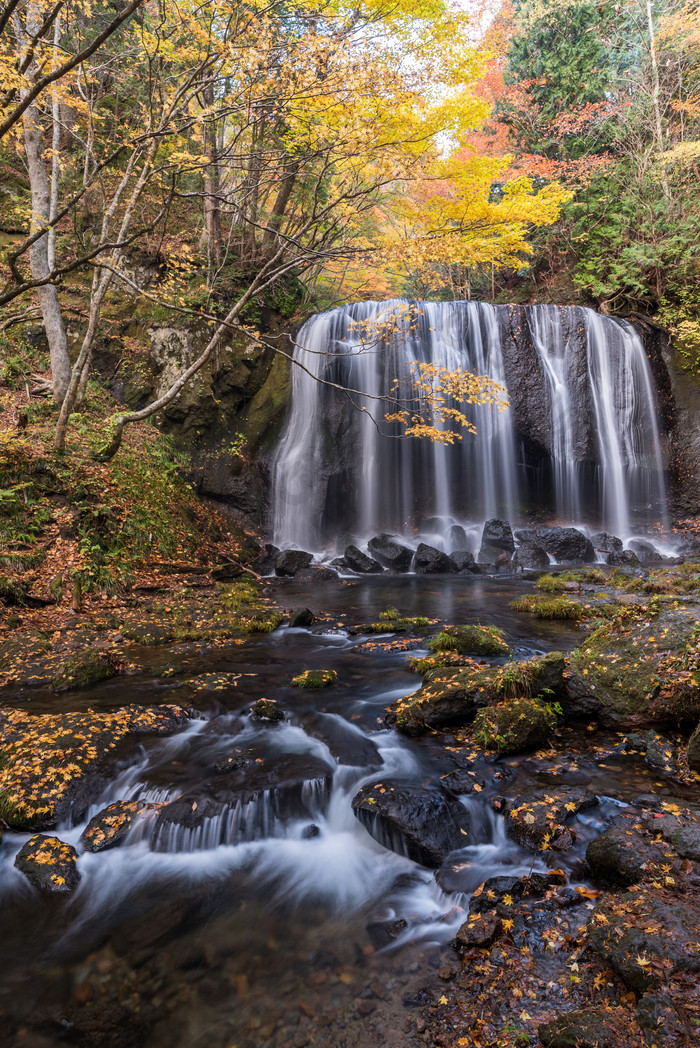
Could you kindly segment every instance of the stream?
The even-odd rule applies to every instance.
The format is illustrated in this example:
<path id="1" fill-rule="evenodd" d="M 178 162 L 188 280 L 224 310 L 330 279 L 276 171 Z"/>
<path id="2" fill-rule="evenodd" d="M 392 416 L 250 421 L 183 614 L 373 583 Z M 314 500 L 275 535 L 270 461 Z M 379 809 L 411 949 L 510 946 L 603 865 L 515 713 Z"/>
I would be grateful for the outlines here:
<path id="1" fill-rule="evenodd" d="M 577 845 L 557 859 L 573 885 L 582 883 L 581 860 L 585 847 L 616 809 L 642 794 L 667 790 L 640 758 L 599 758 L 617 739 L 582 727 L 563 731 L 548 754 L 477 763 L 473 770 L 482 790 L 461 797 L 478 827 L 481 841 L 452 854 L 438 875 L 376 842 L 353 814 L 351 800 L 362 784 L 383 779 L 432 787 L 456 765 L 442 738 L 406 739 L 382 722 L 387 705 L 419 688 L 421 678 L 407 670 L 405 652 L 377 650 L 377 638 L 347 633 L 350 625 L 375 621 L 387 606 L 449 622 L 479 622 L 503 628 L 516 658 L 575 647 L 582 635 L 577 627 L 514 614 L 508 604 L 532 584 L 503 578 L 390 576 L 307 585 L 271 583 L 267 592 L 288 609 L 309 604 L 322 620 L 309 630 L 288 628 L 208 651 L 197 644 L 146 650 L 154 673 L 119 678 L 61 699 L 61 708 L 111 708 L 131 703 L 183 702 L 181 681 L 203 673 L 237 674 L 226 686 L 197 695 L 197 715 L 180 735 L 150 739 L 116 755 L 109 777 L 80 823 L 59 825 L 55 834 L 79 849 L 80 885 L 71 896 L 42 898 L 13 866 L 14 856 L 30 834 L 7 832 L 0 850 L 0 899 L 3 945 L 0 967 L 0 1023 L 28 1026 L 17 1044 L 152 1048 L 378 1048 L 422 1044 L 411 1018 L 440 993 L 437 971 L 454 954 L 448 944 L 464 919 L 470 891 L 495 874 L 528 874 L 533 856 L 508 839 L 492 799 L 549 784 L 588 785 L 601 799 L 601 805 L 576 817 Z M 121 846 L 93 855 L 78 842 L 88 820 L 113 801 L 137 798 L 176 804 L 183 817 L 169 822 L 155 817 L 139 820 Z M 338 684 L 320 691 L 290 687 L 292 675 L 313 668 L 337 670 Z M 245 764 L 251 791 L 227 802 L 226 760 Z M 276 724 L 250 718 L 249 708 L 261 696 L 277 699 L 287 718 Z M 254 786 L 273 767 L 280 788 L 255 790 Z M 171 678 L 160 675 L 164 661 L 177 670 Z"/>

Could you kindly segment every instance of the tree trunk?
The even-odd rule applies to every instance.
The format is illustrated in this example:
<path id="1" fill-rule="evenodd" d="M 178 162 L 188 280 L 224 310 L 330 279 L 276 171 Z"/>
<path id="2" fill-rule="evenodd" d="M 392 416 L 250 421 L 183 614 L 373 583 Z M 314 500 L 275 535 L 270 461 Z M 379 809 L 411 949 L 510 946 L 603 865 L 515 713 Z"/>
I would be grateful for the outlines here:
<path id="1" fill-rule="evenodd" d="M 274 251 L 276 242 L 297 177 L 300 164 L 298 159 L 285 164 L 283 179 L 272 209 L 272 213 L 268 221 L 262 242 L 262 253 L 264 259 Z"/>
<path id="2" fill-rule="evenodd" d="M 204 191 L 205 235 L 210 263 L 219 266 L 222 256 L 222 244 L 220 206 L 220 188 L 219 169 L 217 165 L 217 127 L 212 115 L 205 121 L 204 138 L 205 152 L 210 161 L 204 171 Z M 214 105 L 214 85 L 209 83 L 203 92 L 205 106 L 211 109 Z"/>

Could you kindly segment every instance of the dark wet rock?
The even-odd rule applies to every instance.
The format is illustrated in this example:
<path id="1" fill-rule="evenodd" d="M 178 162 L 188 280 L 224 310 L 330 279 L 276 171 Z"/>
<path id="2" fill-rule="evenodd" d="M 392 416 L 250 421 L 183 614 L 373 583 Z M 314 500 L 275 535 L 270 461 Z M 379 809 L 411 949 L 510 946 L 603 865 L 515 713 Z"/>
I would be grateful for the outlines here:
<path id="1" fill-rule="evenodd" d="M 538 1027 L 538 1035 L 543 1048 L 616 1048 L 626 1043 L 629 1024 L 624 1015 L 614 1013 L 608 1008 L 583 1008 L 562 1015 L 553 1020 Z"/>
<path id="2" fill-rule="evenodd" d="M 622 550 L 623 546 L 622 540 L 616 536 L 605 532 L 599 532 L 591 535 L 591 541 L 595 549 L 600 552 L 613 552 Z"/>
<path id="3" fill-rule="evenodd" d="M 302 725 L 307 733 L 325 743 L 333 757 L 342 765 L 370 769 L 376 769 L 382 766 L 384 761 L 374 742 L 359 729 L 355 728 L 341 717 L 327 715 L 314 711 L 307 711 L 299 714 Z"/>
<path id="4" fill-rule="evenodd" d="M 641 881 L 659 867 L 663 859 L 663 854 L 659 848 L 648 842 L 630 827 L 613 826 L 600 836 L 589 843 L 586 850 L 586 859 L 594 879 L 608 881 L 613 884 L 621 886 L 629 886 Z"/>
<path id="5" fill-rule="evenodd" d="M 351 544 L 346 547 L 344 552 L 343 559 L 350 570 L 360 574 L 381 574 L 384 570 L 379 561 L 368 556 L 364 553 L 356 546 Z"/>
<path id="6" fill-rule="evenodd" d="M 535 542 L 523 542 L 515 551 L 512 560 L 512 564 L 514 568 L 530 569 L 538 569 L 547 568 L 550 562 L 548 554 L 542 546 Z"/>
<path id="7" fill-rule="evenodd" d="M 489 878 L 473 892 L 469 904 L 469 914 L 480 913 L 486 913 L 504 904 L 508 909 L 523 896 L 523 881 L 518 877 L 504 875 Z"/>
<path id="8" fill-rule="evenodd" d="M 582 561 L 588 563 L 595 561 L 595 551 L 591 542 L 579 529 L 571 528 L 556 527 L 538 532 L 538 540 L 540 545 L 559 562 L 566 561 Z"/>
<path id="9" fill-rule="evenodd" d="M 696 972 L 700 970 L 700 953 L 695 946 L 700 940 L 700 900 L 696 893 L 672 894 L 654 885 L 618 896 L 606 896 L 601 899 L 587 922 L 588 937 L 593 947 L 635 993 L 642 994 L 659 986 L 677 972 Z"/>
<path id="10" fill-rule="evenodd" d="M 445 553 L 424 543 L 420 543 L 417 548 L 413 562 L 413 570 L 418 574 L 447 574 L 454 571 L 454 567 L 453 563 Z"/>
<path id="11" fill-rule="evenodd" d="M 52 687 L 55 692 L 60 693 L 65 691 L 88 686 L 111 678 L 117 675 L 119 671 L 119 662 L 112 653 L 96 651 L 91 649 L 67 657 L 63 663 L 56 671 L 52 680 Z"/>
<path id="12" fill-rule="evenodd" d="M 373 921 L 367 924 L 366 929 L 371 943 L 378 949 L 385 947 L 391 942 L 397 939 L 408 926 L 408 922 L 402 918 L 388 921 Z"/>
<path id="13" fill-rule="evenodd" d="M 503 929 L 502 919 L 497 915 L 490 913 L 477 913 L 471 915 L 458 930 L 455 939 L 457 947 L 461 949 L 490 946 L 499 936 Z"/>
<path id="14" fill-rule="evenodd" d="M 567 819 L 596 805 L 598 801 L 596 796 L 587 790 L 577 787 L 563 787 L 558 789 L 546 790 L 536 790 L 518 797 L 509 807 L 506 813 L 506 826 L 508 834 L 516 840 L 521 846 L 530 850 L 539 851 L 545 846 L 556 847 L 558 838 L 562 838 L 562 843 L 569 846 L 573 843 L 573 838 L 569 839 L 571 831 L 564 824 Z"/>
<path id="15" fill-rule="evenodd" d="M 306 840 L 318 838 L 320 835 L 320 829 L 316 824 L 311 824 L 306 826 L 302 832 L 302 839 Z"/>
<path id="16" fill-rule="evenodd" d="M 626 550 L 619 550 L 613 551 L 607 554 L 606 559 L 607 564 L 613 566 L 639 567 L 640 563 L 636 553 L 628 549 Z"/>
<path id="17" fill-rule="evenodd" d="M 640 820 L 645 829 L 656 836 L 661 838 L 671 846 L 680 858 L 695 861 L 700 861 L 700 817 L 686 812 L 677 815 L 661 812 L 646 811 L 642 815 Z"/>
<path id="18" fill-rule="evenodd" d="M 631 539 L 628 544 L 628 548 L 636 554 L 642 565 L 649 566 L 664 563 L 664 556 L 649 542 L 641 539 Z"/>
<path id="19" fill-rule="evenodd" d="M 482 543 L 478 554 L 477 561 L 482 567 L 491 571 L 495 571 L 496 566 L 496 562 L 503 552 L 500 548 Z"/>
<path id="20" fill-rule="evenodd" d="M 316 619 L 314 613 L 308 608 L 299 608 L 291 611 L 289 618 L 289 628 L 307 628 L 311 626 Z"/>
<path id="21" fill-rule="evenodd" d="M 285 719 L 285 714 L 284 710 L 280 708 L 276 700 L 265 698 L 260 698 L 254 704 L 251 709 L 251 718 L 261 721 L 278 722 Z"/>
<path id="22" fill-rule="evenodd" d="M 275 562 L 275 575 L 282 577 L 292 577 L 305 568 L 309 567 L 313 559 L 312 554 L 299 550 L 289 549 L 281 552 L 277 555 Z"/>
<path id="23" fill-rule="evenodd" d="M 510 699 L 504 702 L 492 705 L 477 711 L 474 722 L 476 740 L 487 749 L 496 749 L 500 754 L 509 755 L 530 751 L 545 743 L 556 726 L 556 715 L 550 712 L 542 705 L 530 699 Z"/>
<path id="24" fill-rule="evenodd" d="M 555 870 L 545 874 L 532 872 L 527 879 L 527 885 L 528 893 L 536 896 L 543 895 L 553 887 L 560 887 L 566 885 L 566 875 L 563 871 Z"/>
<path id="25" fill-rule="evenodd" d="M 676 768 L 675 751 L 672 743 L 667 739 L 650 729 L 644 739 L 644 747 L 646 763 L 655 770 L 672 775 Z"/>
<path id="26" fill-rule="evenodd" d="M 494 518 L 486 521 L 483 529 L 481 541 L 482 546 L 488 546 L 511 553 L 515 550 L 515 544 L 510 522 Z"/>
<path id="27" fill-rule="evenodd" d="M 295 582 L 308 583 L 314 584 L 320 582 L 331 581 L 338 578 L 338 573 L 333 568 L 321 565 L 313 565 L 296 571 L 294 576 Z"/>
<path id="28" fill-rule="evenodd" d="M 274 575 L 277 558 L 281 551 L 278 547 L 268 543 L 264 546 L 263 551 L 251 564 L 251 569 L 258 574 L 264 576 Z"/>
<path id="29" fill-rule="evenodd" d="M 469 545 L 465 529 L 459 525 L 452 525 L 449 529 L 446 540 L 446 548 L 451 555 L 457 552 L 465 552 L 469 550 Z"/>
<path id="30" fill-rule="evenodd" d="M 689 767 L 694 770 L 700 771 L 700 726 L 699 724 L 689 739 L 686 754 Z"/>
<path id="31" fill-rule="evenodd" d="M 63 893 L 75 890 L 80 880 L 80 874 L 77 868 L 78 855 L 75 849 L 54 836 L 35 834 L 21 849 L 15 857 L 14 865 L 40 891 L 51 893 Z"/>
<path id="32" fill-rule="evenodd" d="M 179 831 L 195 831 L 195 840 L 207 847 L 215 847 L 220 844 L 254 840 L 268 834 L 271 820 L 295 817 L 313 817 L 326 802 L 330 792 L 333 770 L 326 762 L 307 753 L 303 754 L 260 751 L 260 757 L 251 749 L 231 754 L 229 758 L 230 770 L 225 775 L 220 768 L 215 778 L 189 790 L 162 808 L 158 815 L 154 832 L 155 850 L 169 850 Z M 236 762 L 236 757 L 244 757 L 244 763 Z"/>
<path id="33" fill-rule="evenodd" d="M 154 813 L 162 808 L 162 804 L 137 800 L 133 801 L 120 801 L 110 805 L 92 818 L 83 832 L 80 839 L 84 847 L 91 852 L 99 852 L 119 844 L 127 835 L 137 817 L 145 813 Z"/>
<path id="34" fill-rule="evenodd" d="M 472 553 L 468 551 L 454 551 L 450 556 L 450 560 L 454 566 L 454 570 L 460 574 L 481 574 L 481 570 L 477 564 Z"/>
<path id="35" fill-rule="evenodd" d="M 642 996 L 638 1002 L 635 1014 L 636 1020 L 643 1032 L 649 1048 L 685 1048 L 692 1043 L 692 1039 L 697 1033 L 697 1028 L 693 1033 L 678 1013 L 671 998 L 661 993 L 650 993 Z"/>
<path id="36" fill-rule="evenodd" d="M 470 722 L 481 707 L 514 695 L 545 696 L 556 700 L 563 693 L 565 660 L 561 653 L 554 652 L 540 658 L 511 663 L 503 667 L 481 667 L 474 663 L 469 667 L 453 670 L 440 668 L 428 674 L 421 689 L 390 707 L 386 720 L 405 734 L 420 735 L 435 727 Z"/>
<path id="37" fill-rule="evenodd" d="M 511 565 L 511 555 L 505 552 L 501 552 L 497 557 L 495 563 L 496 570 L 500 572 L 509 569 Z"/>
<path id="38" fill-rule="evenodd" d="M 477 843 L 467 811 L 459 802 L 446 797 L 443 793 L 395 783 L 388 780 L 381 783 L 369 784 L 361 788 L 355 796 L 352 803 L 354 813 L 372 836 L 384 846 L 426 867 L 439 867 L 450 852 L 471 843 Z"/>
<path id="39" fill-rule="evenodd" d="M 241 752 L 227 757 L 222 760 L 217 762 L 214 766 L 214 771 L 219 774 L 225 774 L 229 772 L 238 770 L 246 766 L 249 762 L 251 758 L 244 756 Z"/>
<path id="40" fill-rule="evenodd" d="M 386 533 L 381 533 L 369 541 L 368 545 L 369 553 L 383 566 L 394 572 L 404 572 L 409 571 L 413 557 L 413 550 L 401 544 L 393 537 Z"/>

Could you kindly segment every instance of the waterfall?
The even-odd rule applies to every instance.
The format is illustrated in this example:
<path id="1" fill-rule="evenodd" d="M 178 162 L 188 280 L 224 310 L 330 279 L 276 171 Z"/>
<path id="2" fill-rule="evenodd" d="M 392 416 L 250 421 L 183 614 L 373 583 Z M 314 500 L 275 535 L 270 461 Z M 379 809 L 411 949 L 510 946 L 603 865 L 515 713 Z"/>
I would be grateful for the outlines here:
<path id="1" fill-rule="evenodd" d="M 327 548 L 384 530 L 408 534 L 444 535 L 451 523 L 472 523 L 496 516 L 518 521 L 525 506 L 546 510 L 559 522 L 591 524 L 627 537 L 635 526 L 666 522 L 663 460 L 654 383 L 641 339 L 631 324 L 579 307 L 538 306 L 512 307 L 470 302 L 413 302 L 395 300 L 352 304 L 314 316 L 302 328 L 295 347 L 291 408 L 272 466 L 274 542 L 282 547 Z M 512 406 L 507 412 L 471 405 L 464 411 L 478 430 L 452 445 L 401 437 L 400 424 L 385 420 L 387 394 L 415 401 L 410 374 L 414 361 L 486 374 L 506 387 Z"/>

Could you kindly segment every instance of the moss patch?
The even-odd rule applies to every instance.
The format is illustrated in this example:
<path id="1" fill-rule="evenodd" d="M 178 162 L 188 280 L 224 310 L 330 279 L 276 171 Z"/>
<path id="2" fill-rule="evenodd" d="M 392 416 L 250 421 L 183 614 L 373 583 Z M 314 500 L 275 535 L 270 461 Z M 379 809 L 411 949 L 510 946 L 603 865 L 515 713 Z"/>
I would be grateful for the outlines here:
<path id="1" fill-rule="evenodd" d="M 495 656 L 508 654 L 510 649 L 504 639 L 502 631 L 492 626 L 470 625 L 445 626 L 439 634 L 429 640 L 428 645 L 433 652 L 445 653 L 449 652 L 465 655 L 478 655 Z"/>
<path id="2" fill-rule="evenodd" d="M 333 670 L 307 670 L 292 678 L 291 684 L 301 688 L 316 689 L 320 689 L 335 684 L 338 678 L 337 672 Z"/>
<path id="3" fill-rule="evenodd" d="M 545 742 L 556 725 L 556 714 L 545 706 L 527 698 L 511 700 L 482 709 L 477 712 L 474 722 L 475 738 L 480 745 L 487 749 L 494 749 L 504 755 L 520 753 L 536 748 Z"/>
<path id="4" fill-rule="evenodd" d="M 52 680 L 52 689 L 58 693 L 73 689 L 84 687 L 109 679 L 117 675 L 119 671 L 119 665 L 114 656 L 109 653 L 97 652 L 88 650 L 68 658 L 58 670 Z"/>

